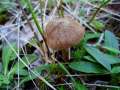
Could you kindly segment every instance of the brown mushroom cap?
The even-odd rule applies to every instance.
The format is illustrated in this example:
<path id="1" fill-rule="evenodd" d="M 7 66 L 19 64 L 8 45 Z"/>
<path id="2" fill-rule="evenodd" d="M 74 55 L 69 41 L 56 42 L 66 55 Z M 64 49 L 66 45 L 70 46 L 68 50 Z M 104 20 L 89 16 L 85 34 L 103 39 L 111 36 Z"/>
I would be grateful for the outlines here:
<path id="1" fill-rule="evenodd" d="M 45 35 L 45 38 L 47 43 L 50 48 L 58 50 L 69 48 L 74 45 L 79 43 L 82 38 L 83 38 L 85 31 L 84 27 L 80 25 L 80 23 L 70 17 L 64 17 L 62 18 L 54 18 L 53 20 L 49 21 L 47 25 L 46 24 L 46 29 L 45 29 L 46 31 L 44 35 Z"/>

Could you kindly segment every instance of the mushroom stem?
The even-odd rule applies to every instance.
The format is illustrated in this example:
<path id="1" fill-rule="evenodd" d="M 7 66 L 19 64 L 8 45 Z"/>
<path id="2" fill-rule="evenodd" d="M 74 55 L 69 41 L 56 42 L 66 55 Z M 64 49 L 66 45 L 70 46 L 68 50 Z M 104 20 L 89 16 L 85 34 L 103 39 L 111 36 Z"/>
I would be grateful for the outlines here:
<path id="1" fill-rule="evenodd" d="M 69 47 L 68 49 L 68 60 L 72 59 L 71 58 L 71 51 Z"/>

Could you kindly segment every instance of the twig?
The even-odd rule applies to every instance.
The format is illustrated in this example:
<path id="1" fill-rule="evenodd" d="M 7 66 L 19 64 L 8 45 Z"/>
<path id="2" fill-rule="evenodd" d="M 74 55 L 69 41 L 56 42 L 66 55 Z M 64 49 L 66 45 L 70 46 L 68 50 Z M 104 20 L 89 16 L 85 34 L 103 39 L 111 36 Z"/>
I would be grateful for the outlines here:
<path id="1" fill-rule="evenodd" d="M 119 86 L 107 85 L 95 84 L 84 83 L 84 85 L 91 86 L 103 87 L 108 88 L 113 88 L 120 89 L 120 87 Z"/>
<path id="2" fill-rule="evenodd" d="M 57 2 L 57 4 L 53 10 L 51 14 L 53 15 L 50 15 L 49 21 L 50 20 L 54 17 L 55 13 L 56 12 L 60 5 L 60 0 L 56 0 Z"/>
<path id="3" fill-rule="evenodd" d="M 67 77 L 71 77 L 69 76 L 75 77 L 79 77 L 88 76 L 92 76 L 96 75 L 94 76 L 105 75 L 109 75 L 111 73 L 106 73 L 102 74 L 83 74 L 71 75 L 64 75 Z"/>
<path id="4" fill-rule="evenodd" d="M 43 13 L 43 22 L 45 22 L 46 17 L 46 13 L 48 2 L 48 0 L 45 0 L 45 5 Z"/>
<path id="5" fill-rule="evenodd" d="M 73 83 L 66 83 L 68 84 L 64 83 L 62 84 L 52 85 L 54 86 L 58 86 L 56 87 L 60 86 L 64 86 L 73 85 Z"/>
<path id="6" fill-rule="evenodd" d="M 102 33 L 97 43 L 95 44 L 97 45 L 101 45 L 99 44 L 103 41 L 104 35 L 104 33 Z"/>
<path id="7" fill-rule="evenodd" d="M 114 15 L 118 17 L 120 17 L 120 15 L 116 13 L 110 11 L 109 9 L 102 8 L 99 10 L 101 10 L 112 15 Z M 98 6 L 96 5 L 94 5 L 88 2 L 84 2 L 87 4 L 93 7 L 98 8 Z"/>
<path id="8" fill-rule="evenodd" d="M 40 7 L 41 15 L 41 19 L 42 29 L 44 29 L 43 16 L 43 12 L 42 8 L 43 10 L 42 5 L 42 0 L 39 0 Z M 44 30 L 43 31 L 44 33 Z"/>
<path id="9" fill-rule="evenodd" d="M 74 15 L 74 13 L 73 13 L 68 9 L 64 6 L 63 7 L 66 12 L 67 12 L 76 19 L 83 23 L 85 26 L 89 28 L 92 32 L 97 33 L 97 32 L 86 23 L 86 21 L 81 18 L 77 17 L 79 16 Z"/>
<path id="10" fill-rule="evenodd" d="M 29 26 L 30 26 L 31 29 L 34 34 L 35 38 L 36 38 L 37 42 L 39 42 L 39 39 L 37 35 L 34 30 L 33 25 L 32 27 L 31 23 L 28 18 L 26 13 L 22 7 L 19 1 L 18 2 L 20 7 L 23 13 L 23 14 L 25 17 L 27 21 Z M 40 50 L 42 57 L 43 55 L 43 53 L 41 49 L 38 50 Z M 41 44 L 40 46 L 40 43 L 38 43 L 37 44 L 39 47 L 40 48 Z"/>

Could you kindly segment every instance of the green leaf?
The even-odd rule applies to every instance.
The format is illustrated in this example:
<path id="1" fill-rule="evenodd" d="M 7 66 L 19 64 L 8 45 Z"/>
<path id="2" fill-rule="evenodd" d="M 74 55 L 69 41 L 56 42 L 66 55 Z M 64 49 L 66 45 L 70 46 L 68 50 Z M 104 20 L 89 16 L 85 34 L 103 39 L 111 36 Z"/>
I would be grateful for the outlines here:
<path id="1" fill-rule="evenodd" d="M 2 67 L 2 63 L 0 61 L 0 73 L 1 73 L 3 68 Z"/>
<path id="2" fill-rule="evenodd" d="M 0 75 L 0 84 L 9 84 L 10 83 L 9 79 L 5 76 L 1 74 Z"/>
<path id="3" fill-rule="evenodd" d="M 57 89 L 60 90 L 65 90 L 65 87 L 63 86 L 61 86 Z"/>
<path id="4" fill-rule="evenodd" d="M 111 71 L 111 64 L 109 60 L 105 55 L 104 53 L 100 52 L 97 48 L 93 47 L 85 47 L 85 48 L 89 54 L 95 58 L 98 63 L 99 63 L 107 69 L 107 70 Z"/>
<path id="5" fill-rule="evenodd" d="M 102 53 L 104 54 L 104 57 L 108 59 L 110 64 L 115 64 L 120 63 L 120 58 L 110 55 Z"/>
<path id="6" fill-rule="evenodd" d="M 102 30 L 105 26 L 103 23 L 97 20 L 93 20 L 90 24 L 91 26 L 98 30 Z"/>
<path id="7" fill-rule="evenodd" d="M 114 54 L 120 54 L 120 51 L 118 49 L 109 47 L 107 46 L 103 46 L 103 48 L 109 51 Z"/>
<path id="8" fill-rule="evenodd" d="M 112 68 L 111 72 L 114 73 L 120 73 L 120 66 L 116 66 Z"/>
<path id="9" fill-rule="evenodd" d="M 27 54 L 26 56 L 22 57 L 22 61 L 23 60 L 25 64 L 29 65 L 37 59 L 37 56 L 34 54 Z M 19 65 L 21 69 L 22 68 L 27 67 L 20 61 Z M 18 62 L 17 62 L 14 67 L 18 68 L 16 67 L 18 67 Z"/>
<path id="10" fill-rule="evenodd" d="M 38 58 L 37 57 L 35 54 L 27 54 L 27 55 L 22 58 L 22 59 L 26 65 L 29 65 Z M 18 67 L 18 62 L 16 62 L 16 63 L 13 67 L 11 71 L 8 73 L 12 74 L 10 73 L 15 73 L 17 71 Z M 19 69 L 25 68 L 23 67 L 26 67 L 20 60 L 19 65 L 20 66 Z"/>
<path id="11" fill-rule="evenodd" d="M 72 52 L 72 57 L 76 58 L 77 59 L 81 59 L 85 54 L 85 52 L 84 47 L 83 49 L 82 47 Z"/>
<path id="12" fill-rule="evenodd" d="M 113 33 L 109 31 L 105 31 L 105 38 L 104 45 L 112 48 L 119 49 L 119 45 L 118 41 L 116 37 Z"/>
<path id="13" fill-rule="evenodd" d="M 1 82 L 4 78 L 4 77 L 1 73 L 0 75 L 0 80 Z"/>
<path id="14" fill-rule="evenodd" d="M 3 45 L 2 52 L 2 60 L 3 64 L 4 74 L 6 75 L 8 71 L 8 65 L 11 59 L 12 59 L 16 58 L 16 54 L 14 52 L 9 46 L 10 45 L 5 45 L 4 47 Z M 11 46 L 15 49 L 13 50 L 17 51 L 17 47 L 15 43 L 12 43 Z"/>
<path id="15" fill-rule="evenodd" d="M 75 86 L 75 90 L 88 90 L 87 87 L 86 87 L 79 82 L 78 81 L 76 82 L 74 88 Z"/>
<path id="16" fill-rule="evenodd" d="M 84 39 L 85 40 L 87 41 L 91 39 L 99 38 L 100 37 L 100 33 L 86 33 Z"/>
<path id="17" fill-rule="evenodd" d="M 29 72 L 27 70 L 23 69 L 19 69 L 19 73 L 18 70 L 14 73 L 18 74 L 18 72 L 20 76 L 25 76 L 29 75 Z"/>
<path id="18" fill-rule="evenodd" d="M 5 76 L 4 75 L 3 83 L 5 84 L 9 84 L 10 83 L 9 79 Z"/>
<path id="19" fill-rule="evenodd" d="M 108 59 L 110 64 L 115 64 L 120 63 L 120 58 L 116 57 L 111 55 L 105 54 L 100 51 L 103 55 L 105 57 Z M 84 56 L 84 59 L 91 62 L 96 63 L 97 61 L 90 56 Z"/>
<path id="20" fill-rule="evenodd" d="M 14 7 L 15 5 L 15 3 L 13 1 L 9 0 L 0 0 L 0 14 L 4 11 L 5 11 Z"/>
<path id="21" fill-rule="evenodd" d="M 79 62 L 73 62 L 69 64 L 69 67 L 73 69 L 81 72 L 90 73 L 105 73 L 107 71 L 99 65 L 97 64 L 85 61 L 81 61 Z"/>
<path id="22" fill-rule="evenodd" d="M 41 72 L 44 70 L 49 70 L 50 69 L 50 65 L 48 64 L 46 65 L 41 65 L 32 70 L 34 72 L 36 72 L 34 73 L 38 75 L 38 76 L 34 75 L 31 71 L 30 74 L 31 75 L 28 75 L 24 78 L 23 79 L 21 82 L 22 83 L 26 82 L 30 80 L 32 80 L 36 78 L 41 75 Z"/>
<path id="23" fill-rule="evenodd" d="M 94 63 L 96 63 L 96 59 L 95 61 L 91 56 L 84 56 L 84 59 Z"/>

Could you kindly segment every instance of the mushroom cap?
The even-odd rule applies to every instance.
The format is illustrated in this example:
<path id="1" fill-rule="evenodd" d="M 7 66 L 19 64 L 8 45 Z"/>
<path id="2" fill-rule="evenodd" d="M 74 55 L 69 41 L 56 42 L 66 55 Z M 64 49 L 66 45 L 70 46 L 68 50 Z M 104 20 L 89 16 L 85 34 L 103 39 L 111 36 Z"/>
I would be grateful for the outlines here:
<path id="1" fill-rule="evenodd" d="M 49 47 L 53 49 L 58 50 L 69 48 L 74 45 L 79 43 L 82 38 L 83 38 L 85 31 L 84 27 L 80 25 L 80 23 L 70 17 L 66 17 L 58 18 L 59 17 L 55 18 L 47 23 L 45 30 L 46 30 L 44 35 L 45 35 L 46 42 L 48 46 Z"/>

